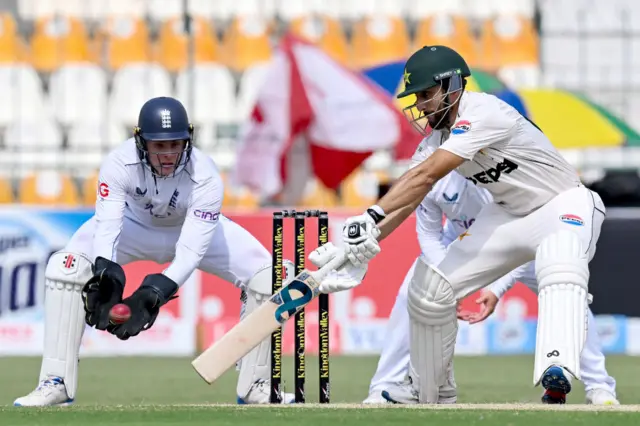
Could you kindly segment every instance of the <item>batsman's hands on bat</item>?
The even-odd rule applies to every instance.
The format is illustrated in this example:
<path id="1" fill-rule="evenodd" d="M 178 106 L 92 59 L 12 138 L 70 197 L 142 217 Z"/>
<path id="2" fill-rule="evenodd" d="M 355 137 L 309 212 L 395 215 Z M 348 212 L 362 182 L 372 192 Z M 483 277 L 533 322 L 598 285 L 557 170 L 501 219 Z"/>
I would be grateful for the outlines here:
<path id="1" fill-rule="evenodd" d="M 347 256 L 351 263 L 355 265 L 366 264 L 381 251 L 377 238 L 380 236 L 380 231 L 377 225 L 376 219 L 369 210 L 361 215 L 348 218 L 345 222 L 343 230 L 343 240 L 346 246 L 346 250 Z"/>
<path id="2" fill-rule="evenodd" d="M 331 272 L 322 280 L 319 288 L 320 292 L 327 294 L 347 290 L 355 287 L 361 283 L 366 273 L 368 268 L 366 264 L 355 265 L 348 260 L 343 267 Z M 339 248 L 330 242 L 318 248 L 309 254 L 308 258 L 316 267 L 320 268 L 337 256 L 343 252 L 343 248 Z"/>
<path id="3" fill-rule="evenodd" d="M 491 290 L 484 290 L 475 302 L 481 306 L 480 312 L 463 311 L 459 305 L 457 315 L 458 319 L 469 322 L 471 324 L 482 322 L 494 312 L 499 301 L 499 299 Z"/>
<path id="4" fill-rule="evenodd" d="M 159 313 L 161 307 L 170 300 L 175 298 L 179 288 L 178 284 L 163 274 L 158 273 L 147 275 L 144 279 L 139 288 L 121 302 L 131 308 L 131 318 L 122 324 L 111 324 L 107 327 L 107 331 L 122 340 L 126 340 L 133 336 L 138 335 L 141 331 L 149 329 L 154 323 Z"/>
<path id="5" fill-rule="evenodd" d="M 100 330 L 106 330 L 109 325 L 109 312 L 113 306 L 121 302 L 125 284 L 125 275 L 124 271 L 120 265 L 105 258 L 97 257 L 93 266 L 93 272 L 94 274 L 84 286 L 81 295 L 84 304 L 86 324 Z"/>

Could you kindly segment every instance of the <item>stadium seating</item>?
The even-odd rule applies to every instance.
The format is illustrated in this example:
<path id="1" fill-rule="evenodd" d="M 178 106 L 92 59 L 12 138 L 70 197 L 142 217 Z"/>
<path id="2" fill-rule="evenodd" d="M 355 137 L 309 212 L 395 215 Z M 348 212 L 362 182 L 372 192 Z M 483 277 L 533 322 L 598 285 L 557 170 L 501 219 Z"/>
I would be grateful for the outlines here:
<path id="1" fill-rule="evenodd" d="M 25 44 L 17 29 L 17 24 L 13 16 L 8 13 L 0 13 L 0 64 L 22 62 L 27 60 L 27 53 Z"/>
<path id="2" fill-rule="evenodd" d="M 78 206 L 80 200 L 78 192 L 74 182 L 68 175 L 62 174 L 52 170 L 48 170 L 32 174 L 25 177 L 20 181 L 18 201 L 24 204 L 45 205 Z"/>
<path id="3" fill-rule="evenodd" d="M 328 16 L 313 15 L 313 16 L 308 15 L 292 19 L 290 27 L 293 33 L 315 44 L 321 48 L 330 56 L 341 64 L 348 65 L 351 56 L 347 39 L 343 29 L 339 21 Z"/>
<path id="4" fill-rule="evenodd" d="M 34 33 L 30 41 L 31 55 L 31 62 L 35 69 L 42 72 L 50 72 L 56 69 L 65 62 L 83 62 L 91 59 L 89 37 L 84 23 L 79 19 L 57 15 L 40 18 L 36 21 Z"/>
<path id="5" fill-rule="evenodd" d="M 248 15 L 234 18 L 226 32 L 224 38 L 224 49 L 223 62 L 232 69 L 240 73 L 256 63 L 267 61 L 271 56 L 272 51 L 269 39 L 271 29 L 271 22 L 258 15 Z"/>
<path id="6" fill-rule="evenodd" d="M 213 29 L 205 18 L 195 18 L 192 22 L 193 57 L 191 58 L 190 51 L 191 46 L 188 36 L 185 32 L 185 27 L 183 19 L 174 17 L 166 20 L 161 26 L 158 41 L 158 45 L 156 53 L 158 61 L 164 68 L 173 73 L 183 70 L 190 64 L 190 60 L 192 59 L 195 64 L 208 63 L 212 63 L 219 60 L 220 50 L 217 40 L 214 36 Z"/>
<path id="7" fill-rule="evenodd" d="M 95 206 L 97 196 L 98 176 L 98 172 L 96 171 L 82 181 L 82 204 L 85 206 Z"/>
<path id="8" fill-rule="evenodd" d="M 473 67 L 498 76 L 506 85 L 518 88 L 525 103 L 535 106 L 537 97 L 526 90 L 546 85 L 580 91 L 633 119 L 640 111 L 640 100 L 628 95 L 640 85 L 640 74 L 627 71 L 640 65 L 640 40 L 635 35 L 640 26 L 640 3 L 630 0 L 599 2 L 588 0 L 428 0 L 225 0 L 15 0 L 17 15 L 0 11 L 0 147 L 3 167 L 19 179 L 38 168 L 72 170 L 75 177 L 88 174 L 97 167 L 108 151 L 131 135 L 140 106 L 151 96 L 175 96 L 184 102 L 196 127 L 196 143 L 226 168 L 233 163 L 233 135 L 238 125 L 248 118 L 279 37 L 289 30 L 317 45 L 338 61 L 356 70 L 402 61 L 414 50 L 428 44 L 445 44 L 456 48 Z M 361 206 L 372 199 L 357 181 L 372 184 L 378 177 L 365 167 L 343 184 L 340 200 L 310 181 L 303 205 L 319 200 L 332 205 Z M 253 207 L 258 203 L 242 189 L 232 189 L 229 204 Z M 191 34 L 185 33 L 184 4 L 191 17 Z M 567 135 L 565 142 L 573 148 L 578 139 Z"/>
<path id="9" fill-rule="evenodd" d="M 176 97 L 187 106 L 192 121 L 197 124 L 224 123 L 229 123 L 236 120 L 235 82 L 232 75 L 226 67 L 213 62 L 208 64 L 197 64 L 193 67 L 182 71 L 178 74 L 176 82 Z"/>
<path id="10" fill-rule="evenodd" d="M 143 19 L 133 16 L 123 15 L 109 16 L 104 22 L 103 26 L 99 30 L 94 42 L 94 51 L 104 52 L 103 63 L 109 70 L 116 70 L 129 63 L 145 63 L 151 60 L 153 53 L 150 41 L 148 27 L 146 23 Z"/>
<path id="11" fill-rule="evenodd" d="M 4 177 L 0 177 L 0 204 L 5 204 L 14 203 L 15 199 L 12 186 L 10 180 Z"/>
<path id="12" fill-rule="evenodd" d="M 401 60 L 405 58 L 411 53 L 410 46 L 410 40 L 404 20 L 383 15 L 378 15 L 374 16 L 369 16 L 358 21 L 354 26 L 352 44 L 353 66 L 358 69 L 362 69 L 385 63 Z"/>
<path id="13" fill-rule="evenodd" d="M 444 45 L 449 46 L 455 49 L 463 56 L 470 66 L 478 66 L 478 54 L 477 43 L 472 34 L 469 21 L 466 17 L 460 15 L 446 14 L 434 14 L 423 19 L 419 22 L 414 42 L 413 50 L 416 50 L 425 45 Z"/>

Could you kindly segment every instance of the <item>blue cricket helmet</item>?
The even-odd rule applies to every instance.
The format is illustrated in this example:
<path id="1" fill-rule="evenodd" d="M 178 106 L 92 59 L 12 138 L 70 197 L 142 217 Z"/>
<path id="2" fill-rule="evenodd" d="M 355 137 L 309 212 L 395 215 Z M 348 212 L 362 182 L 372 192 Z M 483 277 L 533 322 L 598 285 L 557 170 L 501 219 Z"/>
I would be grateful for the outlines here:
<path id="1" fill-rule="evenodd" d="M 189 121 L 187 111 L 180 101 L 174 98 L 168 97 L 157 97 L 149 100 L 143 105 L 139 113 L 138 124 L 134 131 L 134 135 L 140 159 L 148 165 L 150 165 L 148 159 L 149 154 L 147 146 L 147 142 L 154 141 L 170 141 L 185 140 L 185 147 L 182 152 L 183 156 L 175 168 L 185 165 L 189 160 L 193 144 L 193 139 L 194 127 Z"/>

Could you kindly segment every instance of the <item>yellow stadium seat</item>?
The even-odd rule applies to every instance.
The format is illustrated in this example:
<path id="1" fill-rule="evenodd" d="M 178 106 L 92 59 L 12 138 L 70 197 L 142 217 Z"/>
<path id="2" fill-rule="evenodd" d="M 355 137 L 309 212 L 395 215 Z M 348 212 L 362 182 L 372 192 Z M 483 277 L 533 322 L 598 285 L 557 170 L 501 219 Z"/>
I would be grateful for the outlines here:
<path id="1" fill-rule="evenodd" d="M 79 197 L 77 189 L 71 177 L 54 171 L 41 171 L 24 177 L 20 182 L 19 187 L 19 202 L 24 204 L 49 205 L 78 206 L 79 202 Z"/>
<path id="2" fill-rule="evenodd" d="M 221 174 L 224 184 L 224 197 L 222 206 L 223 208 L 244 209 L 254 209 L 259 207 L 259 201 L 247 188 L 231 185 L 230 180 L 225 172 Z"/>
<path id="3" fill-rule="evenodd" d="M 317 45 L 336 61 L 343 64 L 347 64 L 349 60 L 349 49 L 347 39 L 339 21 L 330 17 L 314 15 L 296 18 L 291 23 L 291 29 L 293 33 Z"/>
<path id="4" fill-rule="evenodd" d="M 223 59 L 224 64 L 236 71 L 240 72 L 257 63 L 268 61 L 271 56 L 271 48 L 269 38 L 271 27 L 270 23 L 258 16 L 239 16 L 232 21 L 224 36 L 223 43 L 224 54 Z"/>
<path id="5" fill-rule="evenodd" d="M 424 19 L 418 25 L 414 42 L 414 50 L 417 50 L 426 45 L 445 45 L 454 49 L 463 56 L 468 64 L 472 67 L 478 65 L 477 43 L 473 36 L 468 22 L 464 17 L 438 14 Z"/>
<path id="6" fill-rule="evenodd" d="M 13 193 L 11 182 L 7 179 L 0 177 L 0 204 L 7 204 L 14 203 L 15 199 Z"/>
<path id="7" fill-rule="evenodd" d="M 83 62 L 92 60 L 90 45 L 86 29 L 82 21 L 68 17 L 57 16 L 38 19 L 36 23 L 33 37 L 31 41 L 31 56 L 32 65 L 40 72 L 50 72 L 56 69 L 65 62 Z"/>
<path id="8" fill-rule="evenodd" d="M 320 182 L 316 179 L 314 179 L 308 183 L 305 189 L 302 200 L 301 199 L 297 206 L 309 209 L 332 208 L 338 206 L 338 197 L 335 192 L 327 188 Z"/>
<path id="9" fill-rule="evenodd" d="M 97 171 L 85 179 L 84 180 L 82 186 L 82 204 L 86 206 L 95 206 L 97 195 L 98 175 Z"/>
<path id="10" fill-rule="evenodd" d="M 354 25 L 352 42 L 353 66 L 358 69 L 366 68 L 385 63 L 406 59 L 410 53 L 410 42 L 406 26 L 405 21 L 400 18 L 396 18 L 387 16 L 370 16 L 359 21 Z"/>
<path id="11" fill-rule="evenodd" d="M 158 62 L 164 66 L 167 70 L 174 73 L 186 68 L 189 63 L 189 39 L 184 31 L 183 18 L 172 18 L 163 23 L 160 31 L 157 48 Z M 214 34 L 213 29 L 206 19 L 201 17 L 196 17 L 193 21 L 194 58 L 193 59 L 195 63 L 214 62 L 218 60 L 219 50 L 218 42 Z"/>
<path id="12" fill-rule="evenodd" d="M 489 70 L 496 70 L 504 66 L 535 65 L 539 63 L 539 40 L 535 29 L 530 19 L 514 15 L 500 16 L 493 20 L 486 20 L 483 25 L 481 40 L 481 55 L 483 68 Z"/>
<path id="13" fill-rule="evenodd" d="M 10 13 L 0 13 L 0 63 L 10 63 L 21 62 L 27 59 L 26 45 L 18 33 L 16 21 Z"/>
<path id="14" fill-rule="evenodd" d="M 145 21 L 139 18 L 127 16 L 112 16 L 107 19 L 97 35 L 94 43 L 97 56 L 99 58 L 104 57 L 100 54 L 104 52 L 105 65 L 112 70 L 116 70 L 127 64 L 142 62 L 150 62 L 152 55 L 152 49 L 149 40 L 149 31 Z"/>
<path id="15" fill-rule="evenodd" d="M 389 177 L 386 173 L 362 170 L 355 170 L 341 185 L 341 206 L 345 207 L 364 208 L 373 204 L 377 201 L 379 184 L 389 182 Z"/>

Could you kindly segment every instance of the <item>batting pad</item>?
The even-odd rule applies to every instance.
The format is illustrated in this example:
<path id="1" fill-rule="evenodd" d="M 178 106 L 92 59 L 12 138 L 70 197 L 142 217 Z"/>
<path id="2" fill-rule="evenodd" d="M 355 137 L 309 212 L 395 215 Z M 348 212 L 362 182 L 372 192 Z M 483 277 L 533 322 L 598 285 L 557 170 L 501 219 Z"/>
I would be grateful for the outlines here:
<path id="1" fill-rule="evenodd" d="M 419 260 L 416 265 L 415 271 L 408 289 L 408 309 L 411 322 L 410 329 L 410 368 L 413 385 L 419 389 L 419 403 L 438 404 L 440 387 L 447 383 L 450 364 L 453 358 L 458 327 L 456 316 L 456 302 L 452 287 L 440 272 Z"/>
<path id="2" fill-rule="evenodd" d="M 79 351 L 85 324 L 85 313 L 81 296 L 81 292 L 84 285 L 92 276 L 92 263 L 88 258 L 81 254 L 65 252 L 57 252 L 52 255 L 47 265 L 45 273 L 45 333 L 43 357 L 40 375 L 40 381 L 49 376 L 58 376 L 63 378 L 69 398 L 73 399 L 77 390 Z"/>
<path id="3" fill-rule="evenodd" d="M 258 380 L 268 380 L 270 377 L 271 336 L 261 342 L 239 361 L 237 366 L 239 371 L 237 386 L 237 396 L 243 399 L 246 398 L 254 383 Z M 243 303 L 240 319 L 241 320 L 248 316 L 271 297 L 272 283 L 272 268 L 270 264 L 260 269 L 249 282 L 245 290 L 245 299 Z M 286 275 L 287 279 L 282 283 L 285 287 L 295 275 L 293 263 L 289 260 L 284 260 L 283 265 L 286 270 Z"/>
<path id="4" fill-rule="evenodd" d="M 589 275 L 588 258 L 577 234 L 569 231 L 560 231 L 545 238 L 537 249 L 536 258 L 536 275 L 539 289 L 538 298 L 539 307 L 534 372 L 534 385 L 538 385 L 547 369 L 554 364 L 562 367 L 576 378 L 580 380 L 580 358 L 587 334 L 588 286 Z"/>

